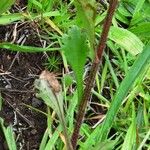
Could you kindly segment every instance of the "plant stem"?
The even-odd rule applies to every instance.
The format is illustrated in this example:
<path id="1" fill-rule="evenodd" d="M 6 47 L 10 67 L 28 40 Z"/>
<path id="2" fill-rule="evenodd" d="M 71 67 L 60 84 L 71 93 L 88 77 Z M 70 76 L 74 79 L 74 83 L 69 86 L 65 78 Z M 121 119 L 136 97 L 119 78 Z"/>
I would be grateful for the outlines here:
<path id="1" fill-rule="evenodd" d="M 56 99 L 56 100 L 60 113 L 59 119 L 60 119 L 63 130 L 66 143 L 66 146 L 67 150 L 73 150 L 73 148 L 67 131 L 66 123 L 64 115 L 64 112 L 62 108 L 61 110 L 61 107 L 59 103 L 59 100 L 56 94 L 54 92 L 54 95 Z"/>
<path id="2" fill-rule="evenodd" d="M 111 25 L 113 16 L 115 11 L 115 9 L 118 3 L 118 0 L 111 0 L 110 3 L 109 7 L 105 20 L 103 27 L 103 28 L 100 40 L 99 39 L 99 44 L 97 50 L 94 61 L 93 61 L 89 76 L 87 80 L 86 85 L 83 96 L 81 102 L 79 106 L 78 114 L 77 115 L 75 127 L 72 136 L 72 145 L 74 150 L 76 149 L 77 143 L 78 138 L 80 129 L 85 113 L 86 108 L 89 100 L 91 97 L 91 91 L 93 87 L 95 79 L 96 74 L 99 67 L 99 63 L 100 63 L 103 52 L 105 48 L 108 35 L 109 30 Z"/>

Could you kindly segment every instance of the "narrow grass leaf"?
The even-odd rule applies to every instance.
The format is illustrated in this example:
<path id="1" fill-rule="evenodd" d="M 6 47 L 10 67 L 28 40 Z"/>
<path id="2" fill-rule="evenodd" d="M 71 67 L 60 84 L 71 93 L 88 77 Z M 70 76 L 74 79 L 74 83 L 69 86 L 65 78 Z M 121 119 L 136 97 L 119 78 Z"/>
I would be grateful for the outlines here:
<path id="1" fill-rule="evenodd" d="M 37 47 L 29 46 L 25 46 L 21 45 L 13 44 L 6 42 L 2 42 L 4 43 L 0 43 L 0 48 L 7 49 L 12 51 L 27 52 L 33 53 L 36 52 L 53 51 L 56 51 L 61 49 L 59 48 L 48 48 L 50 47 L 45 48 Z"/>
<path id="2" fill-rule="evenodd" d="M 150 128 L 149 130 L 146 135 L 145 135 L 143 140 L 137 150 L 142 150 L 142 147 L 144 147 L 144 143 L 145 144 L 148 139 L 149 141 L 150 133 Z"/>
<path id="3" fill-rule="evenodd" d="M 106 81 L 107 77 L 108 65 L 105 61 L 105 63 L 101 76 L 101 80 L 100 78 L 101 86 L 100 84 L 101 88 L 101 93 L 104 87 L 104 85 L 107 80 Z"/>
<path id="4" fill-rule="evenodd" d="M 8 126 L 10 127 L 7 127 L 5 136 L 6 138 L 7 143 L 10 150 L 17 150 L 17 149 L 16 145 L 13 131 L 12 126 Z"/>
<path id="5" fill-rule="evenodd" d="M 62 39 L 63 44 L 62 48 L 67 59 L 67 60 L 70 64 L 75 74 L 76 79 L 77 83 L 78 97 L 79 101 L 81 97 L 83 92 L 83 79 L 84 67 L 86 60 L 86 59 L 88 52 L 88 48 L 87 43 L 86 34 L 80 30 L 77 26 L 74 26 L 69 30 L 68 35 L 64 35 Z"/>
<path id="6" fill-rule="evenodd" d="M 144 100 L 144 107 L 143 105 L 144 110 L 143 115 L 145 127 L 147 129 L 149 129 L 149 116 L 147 111 L 146 102 Z"/>
<path id="7" fill-rule="evenodd" d="M 133 14 L 133 19 L 135 15 L 141 10 L 143 5 L 145 1 L 146 0 L 138 0 L 134 11 Z M 132 20 L 131 21 L 132 23 Z"/>
<path id="8" fill-rule="evenodd" d="M 13 13 L 15 14 L 4 15 L 0 16 L 0 25 L 6 25 L 16 21 L 21 20 L 27 18 L 24 16 L 27 16 L 23 13 Z"/>
<path id="9" fill-rule="evenodd" d="M 46 146 L 48 139 L 49 135 L 48 130 L 47 128 L 46 130 L 43 137 L 41 142 L 40 145 L 39 150 L 44 150 Z"/>
<path id="10" fill-rule="evenodd" d="M 111 74 L 115 84 L 116 88 L 120 87 L 119 86 L 119 82 L 116 75 L 111 63 L 107 55 L 104 53 L 104 55 L 106 62 L 107 63 Z"/>
<path id="11" fill-rule="evenodd" d="M 33 21 L 33 20 L 37 19 L 41 19 L 43 16 L 43 18 L 47 17 L 58 16 L 60 15 L 59 11 L 53 11 L 49 12 L 46 12 L 42 14 L 32 13 L 33 14 L 21 13 L 16 13 L 4 15 L 0 16 L 0 25 L 6 25 L 12 23 L 16 21 L 22 21 L 26 19 L 29 20 Z"/>
<path id="12" fill-rule="evenodd" d="M 146 22 L 144 23 L 138 24 L 138 25 L 133 27 L 129 29 L 130 31 L 138 36 L 143 38 L 147 38 L 150 37 L 150 22 Z"/>
<path id="13" fill-rule="evenodd" d="M 133 103 L 132 112 L 132 122 L 126 134 L 123 145 L 121 149 L 122 150 L 133 150 L 136 145 L 135 146 L 136 140 L 136 121 L 135 108 Z"/>
<path id="14" fill-rule="evenodd" d="M 139 103 L 139 105 L 137 111 L 137 117 L 136 121 L 137 127 L 138 132 L 141 132 L 142 129 L 144 124 L 143 112 L 144 110 L 143 105 Z"/>
<path id="15" fill-rule="evenodd" d="M 110 141 L 112 140 L 108 141 L 107 141 L 99 143 L 97 146 L 92 149 L 93 150 L 112 150 L 115 146 L 117 142 L 116 140 L 112 141 L 114 140 Z"/>
<path id="16" fill-rule="evenodd" d="M 124 29 L 117 27 L 111 27 L 109 34 L 109 39 L 113 40 L 115 42 L 120 46 L 133 55 L 136 55 L 142 52 L 144 44 L 141 41 L 136 35 L 125 29 Z"/>
<path id="17" fill-rule="evenodd" d="M 69 125 L 69 131 L 72 131 L 73 130 L 74 122 L 74 115 L 75 109 L 77 105 L 78 101 L 76 100 L 78 100 L 78 96 L 77 91 L 75 91 L 73 96 L 71 100 L 69 101 L 70 103 L 69 102 L 69 107 L 67 111 L 67 117 L 66 118 Z"/>
<path id="18" fill-rule="evenodd" d="M 49 25 L 56 31 L 61 35 L 63 35 L 63 33 L 59 28 L 52 20 L 47 17 L 44 18 L 44 19 L 47 24 Z"/>
<path id="19" fill-rule="evenodd" d="M 30 0 L 30 3 L 34 5 L 41 10 L 42 10 L 42 4 L 36 0 Z"/>
<path id="20" fill-rule="evenodd" d="M 60 125 L 59 125 L 51 137 L 48 141 L 45 149 L 43 150 L 52 150 L 56 147 L 55 146 L 57 139 L 58 141 L 59 135 L 62 131 L 62 129 Z"/>
<path id="21" fill-rule="evenodd" d="M 43 0 L 42 3 L 42 4 L 44 11 L 48 12 L 52 10 L 54 4 L 54 0 Z"/>
<path id="22" fill-rule="evenodd" d="M 8 10 L 11 6 L 12 5 L 15 3 L 15 0 L 1 0 L 0 5 L 0 15 Z"/>
<path id="23" fill-rule="evenodd" d="M 150 68 L 148 68 L 148 70 L 146 74 L 146 78 L 150 79 Z"/>
<path id="24" fill-rule="evenodd" d="M 1 117 L 0 120 L 0 124 L 2 129 L 4 133 L 5 138 L 8 146 L 9 150 L 17 150 L 17 148 L 15 140 L 13 131 L 12 126 L 10 126 L 6 128 L 4 125 L 4 121 Z"/>

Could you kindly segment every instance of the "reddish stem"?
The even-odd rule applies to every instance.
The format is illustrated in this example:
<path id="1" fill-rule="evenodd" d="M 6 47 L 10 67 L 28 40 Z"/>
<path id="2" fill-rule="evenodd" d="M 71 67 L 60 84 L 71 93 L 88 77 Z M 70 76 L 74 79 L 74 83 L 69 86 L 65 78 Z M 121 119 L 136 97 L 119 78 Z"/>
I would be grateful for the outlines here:
<path id="1" fill-rule="evenodd" d="M 118 0 L 111 0 L 110 3 L 109 7 L 105 20 L 103 27 L 103 28 L 101 36 L 97 50 L 95 59 L 94 60 L 92 64 L 91 71 L 90 69 L 90 74 L 86 83 L 86 85 L 83 96 L 81 102 L 79 106 L 78 114 L 77 115 L 75 127 L 72 136 L 72 145 L 74 150 L 76 149 L 77 143 L 78 138 L 81 125 L 85 114 L 85 109 L 86 111 L 87 104 L 91 96 L 91 91 L 93 87 L 95 79 L 95 78 L 99 65 L 103 52 L 105 48 L 108 35 L 109 30 L 111 25 L 113 16 L 115 11 L 115 9 L 118 3 Z"/>

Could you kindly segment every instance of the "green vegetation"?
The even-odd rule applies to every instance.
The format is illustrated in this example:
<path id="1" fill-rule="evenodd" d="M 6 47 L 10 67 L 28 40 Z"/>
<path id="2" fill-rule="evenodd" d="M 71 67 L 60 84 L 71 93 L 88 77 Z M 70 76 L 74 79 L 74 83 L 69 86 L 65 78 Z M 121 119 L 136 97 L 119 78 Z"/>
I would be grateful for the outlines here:
<path id="1" fill-rule="evenodd" d="M 99 56 L 96 68 L 92 73 L 88 74 L 94 65 L 95 59 L 99 54 L 99 48 L 102 43 L 98 44 L 103 35 L 104 30 L 103 25 L 107 20 L 106 16 L 109 8 L 114 1 L 110 0 L 110 4 L 106 1 L 101 2 L 94 0 L 71 0 L 67 2 L 62 0 L 28 0 L 27 9 L 23 12 L 12 13 L 9 9 L 15 0 L 4 1 L 0 5 L 0 25 L 5 25 L 20 21 L 23 22 L 27 21 L 31 23 L 35 21 L 38 25 L 39 30 L 43 31 L 48 35 L 39 35 L 39 38 L 47 39 L 51 39 L 51 43 L 44 48 L 27 45 L 19 45 L 15 43 L 5 42 L 0 42 L 0 48 L 6 49 L 11 51 L 26 52 L 30 53 L 39 52 L 51 52 L 52 56 L 48 58 L 47 62 L 42 63 L 49 71 L 57 72 L 60 64 L 64 68 L 65 72 L 63 72 L 59 84 L 52 72 L 41 76 L 35 82 L 35 86 L 38 91 L 36 96 L 41 98 L 47 106 L 47 112 L 44 112 L 47 118 L 47 127 L 40 144 L 39 150 L 50 150 L 54 149 L 63 150 L 63 149 L 72 150 L 77 145 L 72 145 L 72 134 L 78 134 L 74 138 L 80 137 L 77 141 L 78 149 L 83 150 L 91 149 L 96 150 L 135 150 L 150 149 L 150 93 L 150 4 L 149 0 L 120 0 L 112 19 L 112 24 L 109 31 L 105 48 L 103 54 L 102 60 Z M 13 130 L 11 126 L 7 127 L 4 126 L 4 121 L 1 117 L 0 124 L 10 150 L 17 150 L 13 134 Z M 76 131 L 76 122 L 82 113 L 86 116 L 84 121 L 82 121 L 79 135 Z M 87 82 L 87 78 L 93 74 L 95 84 Z M 98 118 L 96 123 L 92 126 L 88 121 L 95 117 Z M 100 113 L 93 111 L 92 104 L 98 106 Z M 84 104 L 85 95 L 84 88 L 89 94 L 87 100 Z M 0 94 L 0 109 L 2 106 L 2 98 Z M 92 91 L 86 89 L 88 86 L 92 88 Z M 90 101 L 90 92 L 93 95 Z M 55 111 L 56 115 L 52 115 Z"/>

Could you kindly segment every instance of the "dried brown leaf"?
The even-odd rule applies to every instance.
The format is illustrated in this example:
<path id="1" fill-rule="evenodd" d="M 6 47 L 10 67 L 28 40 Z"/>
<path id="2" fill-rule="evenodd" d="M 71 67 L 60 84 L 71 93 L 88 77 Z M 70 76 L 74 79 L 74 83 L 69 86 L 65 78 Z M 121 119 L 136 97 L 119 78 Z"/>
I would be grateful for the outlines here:
<path id="1" fill-rule="evenodd" d="M 40 79 L 42 79 L 46 80 L 49 84 L 49 85 L 52 89 L 54 93 L 57 93 L 61 91 L 61 85 L 60 84 L 56 78 L 56 74 L 52 73 L 48 72 L 50 71 L 45 70 L 41 72 L 43 73 L 40 74 Z"/>

